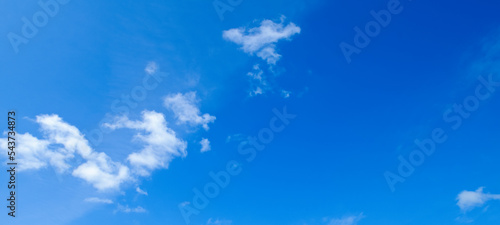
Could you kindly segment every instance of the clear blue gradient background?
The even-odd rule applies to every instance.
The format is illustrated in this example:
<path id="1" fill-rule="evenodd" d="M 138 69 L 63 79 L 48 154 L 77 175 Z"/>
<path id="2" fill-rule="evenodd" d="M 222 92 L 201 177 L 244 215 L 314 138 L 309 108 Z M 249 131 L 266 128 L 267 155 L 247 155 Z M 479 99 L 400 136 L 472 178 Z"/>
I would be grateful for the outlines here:
<path id="1" fill-rule="evenodd" d="M 478 76 L 492 72 L 481 61 L 485 56 L 483 49 L 493 49 L 496 61 L 500 54 L 487 41 L 500 39 L 500 3 L 496 1 L 432 1 L 428 0 L 400 1 L 404 8 L 359 55 L 353 55 L 351 64 L 347 63 L 338 45 L 343 41 L 353 44 L 354 26 L 362 26 L 372 19 L 369 11 L 385 9 L 388 1 L 246 0 L 220 20 L 210 1 L 83 1 L 73 0 L 60 8 L 58 14 L 15 54 L 6 36 L 9 32 L 20 33 L 23 16 L 30 17 L 40 9 L 36 1 L 3 1 L 0 10 L 0 71 L 1 81 L 0 114 L 15 109 L 18 116 L 18 132 L 41 135 L 32 119 L 41 114 L 56 114 L 85 133 L 99 127 L 100 120 L 111 112 L 110 104 L 143 81 L 145 64 L 154 60 L 168 77 L 129 113 L 131 118 L 138 118 L 142 110 L 155 110 L 166 114 L 168 122 L 188 144 L 188 157 L 174 159 L 168 169 L 155 171 L 152 176 L 138 181 L 140 188 L 148 192 L 148 196 L 137 194 L 133 184 L 123 186 L 120 193 L 100 194 L 90 185 L 68 174 L 58 174 L 50 167 L 18 174 L 18 218 L 8 220 L 3 200 L 2 221 L 12 224 L 69 224 L 76 225 L 99 224 L 148 225 L 185 224 L 177 205 L 193 198 L 192 188 L 201 189 L 210 179 L 208 172 L 222 170 L 229 160 L 246 160 L 237 151 L 238 142 L 225 143 L 228 136 L 238 134 L 255 136 L 261 128 L 266 127 L 273 114 L 271 109 L 287 106 L 289 112 L 298 115 L 251 163 L 243 163 L 243 171 L 198 215 L 192 217 L 192 224 L 207 224 L 209 218 L 231 220 L 234 225 L 309 224 L 325 224 L 321 218 L 364 214 L 358 225 L 428 225 L 461 224 L 456 218 L 464 216 L 454 200 L 459 192 L 484 186 L 493 193 L 500 193 L 500 141 L 500 98 L 496 92 L 454 132 L 442 118 L 443 114 L 453 103 L 460 103 L 474 92 Z M 234 44 L 223 39 L 222 32 L 231 28 L 255 26 L 253 22 L 268 19 L 278 21 L 281 15 L 301 28 L 301 33 L 289 41 L 278 42 L 277 49 L 283 57 L 275 66 L 284 71 L 275 82 L 294 94 L 285 100 L 277 92 L 250 98 L 247 93 L 248 83 L 245 74 L 261 59 L 247 55 Z M 209 132 L 192 132 L 176 125 L 170 113 L 162 105 L 162 97 L 170 93 L 196 91 L 201 99 L 201 110 L 217 117 Z M 384 171 L 397 171 L 399 155 L 407 156 L 415 147 L 413 140 L 427 138 L 435 127 L 445 128 L 449 137 L 404 183 L 396 185 L 396 192 L 391 192 L 384 178 Z M 105 152 L 116 160 L 121 160 L 136 147 L 127 143 L 131 136 L 126 130 L 106 134 L 95 150 Z M 486 212 L 479 209 L 464 215 L 480 225 L 497 225 L 500 221 L 500 202 L 491 201 Z M 146 213 L 114 213 L 117 204 L 88 204 L 82 199 L 103 195 L 119 204 L 146 208 Z M 201 154 L 197 143 L 202 136 L 211 139 L 212 151 Z M 0 184 L 8 180 L 7 173 L 1 172 Z M 0 197 L 6 197 L 7 189 L 2 185 Z"/>

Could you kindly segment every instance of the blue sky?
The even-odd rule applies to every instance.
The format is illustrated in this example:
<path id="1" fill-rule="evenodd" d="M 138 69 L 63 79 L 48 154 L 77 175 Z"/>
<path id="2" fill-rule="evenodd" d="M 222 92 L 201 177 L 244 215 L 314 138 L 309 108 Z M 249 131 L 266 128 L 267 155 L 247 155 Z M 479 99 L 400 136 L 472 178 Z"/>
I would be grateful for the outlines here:
<path id="1" fill-rule="evenodd" d="M 16 110 L 17 162 L 16 217 L 11 219 L 4 205 L 2 220 L 12 224 L 73 225 L 94 224 L 161 225 L 165 224 L 228 225 L 273 224 L 306 225 L 498 224 L 500 220 L 500 185 L 498 181 L 500 137 L 500 75 L 500 22 L 498 2 L 485 0 L 473 2 L 414 0 L 347 1 L 295 0 L 256 1 L 236 0 L 197 1 L 114 1 L 43 0 L 39 1 L 6 1 L 0 9 L 2 38 L 0 44 L 2 83 L 0 113 Z M 0 137 L 2 168 L 7 169 L 7 132 Z M 8 182 L 8 172 L 1 172 L 0 182 Z M 0 188 L 0 195 L 6 197 L 9 191 L 5 185 Z"/>

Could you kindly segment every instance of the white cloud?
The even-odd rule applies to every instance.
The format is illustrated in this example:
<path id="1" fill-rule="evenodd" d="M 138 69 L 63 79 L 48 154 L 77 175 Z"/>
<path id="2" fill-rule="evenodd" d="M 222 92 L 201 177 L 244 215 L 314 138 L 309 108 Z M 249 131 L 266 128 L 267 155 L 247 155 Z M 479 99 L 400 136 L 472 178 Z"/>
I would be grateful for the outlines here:
<path id="1" fill-rule="evenodd" d="M 200 151 L 202 152 L 206 152 L 211 150 L 210 141 L 208 139 L 204 138 L 200 141 L 201 146 L 202 146 Z"/>
<path id="2" fill-rule="evenodd" d="M 245 53 L 252 55 L 256 55 L 267 62 L 270 71 L 276 75 L 273 69 L 273 65 L 282 57 L 277 51 L 276 44 L 281 40 L 291 40 L 292 36 L 301 32 L 301 28 L 292 23 L 285 25 L 284 22 L 285 17 L 283 15 L 280 22 L 276 23 L 270 20 L 263 20 L 260 24 L 260 26 L 248 28 L 244 27 L 230 29 L 223 32 L 223 37 L 224 39 L 238 44 Z M 261 95 L 272 89 L 269 77 L 273 82 L 272 77 L 267 76 L 257 63 L 253 68 L 254 69 L 246 74 L 250 77 L 251 89 L 248 95 L 253 96 Z M 286 98 L 290 96 L 290 93 L 286 93 L 282 95 Z"/>
<path id="3" fill-rule="evenodd" d="M 39 139 L 28 133 L 23 134 L 17 133 L 18 141 L 22 143 L 17 147 L 20 170 L 35 170 L 51 166 L 61 173 L 69 171 L 74 176 L 82 179 L 101 191 L 119 188 L 122 183 L 136 179 L 132 175 L 148 176 L 153 169 L 167 168 L 171 160 L 176 157 L 183 157 L 187 156 L 186 147 L 186 142 L 176 137 L 175 132 L 168 127 L 163 114 L 152 111 L 143 111 L 141 121 L 132 121 L 125 117 L 117 117 L 113 123 L 103 125 L 109 128 L 114 129 L 125 128 L 134 129 L 139 132 L 133 138 L 144 144 L 143 148 L 130 154 L 127 159 L 131 166 L 132 170 L 127 166 L 114 161 L 104 153 L 94 151 L 85 137 L 76 127 L 65 122 L 57 115 L 40 115 L 36 117 L 36 121 L 40 126 L 44 139 Z M 6 139 L 0 139 L 0 149 L 7 153 Z M 142 194 L 148 194 L 137 188 L 138 192 Z M 84 162 L 76 164 L 80 159 Z"/>
<path id="4" fill-rule="evenodd" d="M 70 167 L 67 163 L 67 160 L 73 158 L 75 153 L 78 153 L 83 159 L 91 159 L 93 151 L 84 137 L 77 128 L 65 122 L 57 115 L 40 115 L 36 117 L 36 121 L 40 126 L 42 132 L 50 144 L 59 144 L 55 148 L 53 152 L 58 155 L 57 160 L 54 164 L 59 170 L 64 170 Z"/>
<path id="5" fill-rule="evenodd" d="M 356 216 L 348 216 L 341 218 L 326 219 L 327 225 L 357 225 L 359 221 L 363 219 L 365 217 L 362 212 L 361 214 L 360 214 Z"/>
<path id="6" fill-rule="evenodd" d="M 142 111 L 142 121 L 132 121 L 125 117 L 116 118 L 116 121 L 111 124 L 107 123 L 103 126 L 113 129 L 126 128 L 133 129 L 141 131 L 134 136 L 134 139 L 146 144 L 140 151 L 130 154 L 127 159 L 133 167 L 135 173 L 144 176 L 148 176 L 152 170 L 162 168 L 167 168 L 172 159 L 176 157 L 185 157 L 187 154 L 186 148 L 187 146 L 186 142 L 178 138 L 173 130 L 168 127 L 163 114 L 152 111 Z"/>
<path id="7" fill-rule="evenodd" d="M 40 140 L 28 133 L 22 134 L 17 132 L 16 137 L 16 141 L 23 144 L 18 145 L 15 150 L 17 154 L 16 158 L 18 162 L 18 171 L 37 169 L 43 168 L 50 164 L 51 155 L 56 154 L 53 152 L 49 152 L 48 147 L 50 142 L 46 140 Z M 61 167 L 61 171 L 67 169 L 66 165 L 62 159 L 58 157 L 55 157 L 53 166 Z M 7 139 L 0 139 L 0 147 L 6 152 L 3 154 L 7 155 Z"/>
<path id="8" fill-rule="evenodd" d="M 260 68 L 260 65 L 259 64 L 255 64 L 253 67 L 254 72 L 249 72 L 247 75 L 253 79 L 255 80 L 262 81 L 263 81 L 263 72 Z"/>
<path id="9" fill-rule="evenodd" d="M 215 219 L 211 218 L 207 221 L 207 225 L 231 225 L 232 223 L 232 221 L 228 220 Z"/>
<path id="10" fill-rule="evenodd" d="M 113 129 L 125 128 L 137 130 L 133 140 L 143 143 L 143 147 L 128 155 L 126 163 L 115 162 L 109 156 L 102 152 L 97 152 L 90 146 L 88 141 L 78 128 L 69 124 L 57 115 L 37 115 L 35 122 L 39 125 L 43 138 L 38 138 L 28 133 L 18 133 L 16 137 L 19 144 L 16 149 L 18 153 L 16 158 L 19 162 L 19 170 L 37 170 L 50 166 L 60 173 L 68 173 L 87 182 L 100 191 L 115 190 L 119 189 L 120 185 L 126 182 L 135 180 L 137 176 L 149 176 L 154 169 L 168 168 L 169 163 L 176 157 L 185 157 L 187 153 L 187 146 L 186 142 L 178 138 L 173 130 L 169 128 L 163 114 L 152 111 L 142 111 L 142 120 L 133 121 L 126 117 L 118 117 L 111 123 L 104 124 L 104 126 Z M 208 130 L 208 123 L 213 122 L 216 118 L 207 114 L 200 116 L 200 112 L 196 105 L 197 101 L 195 93 L 191 92 L 184 95 L 178 94 L 166 98 L 166 105 L 173 109 L 182 121 L 201 125 Z M 3 138 L 0 141 L 0 149 L 6 156 L 8 151 L 7 144 L 7 139 Z M 210 144 L 207 139 L 203 143 L 203 151 L 210 150 Z M 138 193 L 146 195 L 148 193 L 137 188 Z"/>
<path id="11" fill-rule="evenodd" d="M 122 205 L 118 204 L 117 208 L 114 212 L 114 213 L 118 212 L 127 213 L 145 213 L 148 211 L 143 208 L 144 207 L 138 206 L 134 208 L 131 208 L 127 205 Z"/>
<path id="12" fill-rule="evenodd" d="M 148 196 L 148 193 L 140 188 L 141 187 L 137 187 L 136 190 L 139 194 L 145 195 Z"/>
<path id="13" fill-rule="evenodd" d="M 147 74 L 152 75 L 156 73 L 158 71 L 159 67 L 157 63 L 155 62 L 149 62 L 145 68 L 146 69 L 144 69 Z"/>
<path id="14" fill-rule="evenodd" d="M 487 202 L 491 200 L 500 200 L 500 195 L 498 194 L 494 194 L 484 193 L 483 191 L 484 187 L 480 187 L 475 191 L 468 191 L 464 190 L 459 194 L 458 195 L 456 199 L 457 200 L 457 204 L 463 212 L 464 211 L 469 211 L 477 207 L 481 207 Z"/>
<path id="15" fill-rule="evenodd" d="M 129 168 L 118 163 L 113 162 L 103 153 L 99 153 L 100 155 L 98 160 L 91 160 L 84 163 L 79 166 L 73 171 L 72 175 L 80 178 L 85 180 L 93 185 L 96 189 L 101 190 L 118 189 L 122 183 L 131 179 L 129 171 Z"/>
<path id="16" fill-rule="evenodd" d="M 178 93 L 169 95 L 164 98 L 164 106 L 168 109 L 172 110 L 177 120 L 181 123 L 187 123 L 194 126 L 198 125 L 202 125 L 205 130 L 209 130 L 208 124 L 215 121 L 216 117 L 212 116 L 207 113 L 201 115 L 200 110 L 197 105 L 199 101 L 196 96 L 196 92 L 189 92 L 184 94 Z"/>
<path id="17" fill-rule="evenodd" d="M 243 27 L 230 29 L 223 32 L 223 38 L 236 44 L 241 45 L 241 49 L 246 53 L 251 55 L 255 54 L 262 59 L 267 61 L 268 64 L 273 65 L 281 58 L 281 55 L 276 52 L 276 43 L 281 40 L 290 40 L 291 36 L 301 33 L 301 29 L 293 23 L 290 23 L 284 27 L 284 17 L 282 17 L 280 23 L 276 23 L 270 20 L 263 20 L 259 27 L 247 28 Z"/>
<path id="18" fill-rule="evenodd" d="M 72 171 L 72 175 L 88 182 L 99 190 L 114 189 L 118 188 L 120 184 L 130 179 L 127 167 L 113 161 L 104 153 L 95 152 L 90 146 L 88 142 L 77 128 L 65 122 L 57 115 L 40 115 L 36 117 L 36 123 L 38 123 L 45 138 L 41 140 L 28 133 L 22 134 L 18 133 L 18 141 L 21 143 L 18 148 L 20 165 L 20 170 L 38 169 L 43 168 L 49 165 L 53 166 L 58 172 L 62 173 L 72 169 L 74 167 L 69 162 L 77 156 L 84 160 L 84 163 Z M 0 139 L 3 143 L 6 139 Z"/>
<path id="19" fill-rule="evenodd" d="M 92 198 L 87 198 L 84 200 L 85 202 L 94 203 L 111 204 L 113 203 L 113 201 L 109 199 L 103 199 L 95 197 L 90 197 Z"/>
<path id="20" fill-rule="evenodd" d="M 118 188 L 120 184 L 130 179 L 129 175 L 129 171 L 127 167 L 113 161 L 104 153 L 95 152 L 89 145 L 88 141 L 84 137 L 77 128 L 65 122 L 58 115 L 42 115 L 37 117 L 37 121 L 40 125 L 42 130 L 50 142 L 61 145 L 65 148 L 58 148 L 59 155 L 63 155 L 60 164 L 69 167 L 63 160 L 70 158 L 72 158 L 74 153 L 78 153 L 86 162 L 82 164 L 72 172 L 73 176 L 83 179 L 90 183 L 96 188 L 100 190 L 110 189 L 114 189 Z"/>
<path id="21" fill-rule="evenodd" d="M 172 159 L 176 157 L 185 157 L 187 153 L 187 146 L 186 142 L 178 138 L 173 130 L 168 127 L 163 114 L 152 111 L 142 111 L 142 120 L 133 121 L 125 117 L 116 117 L 113 123 L 107 123 L 103 126 L 113 129 L 125 128 L 138 130 L 133 139 L 143 144 L 142 148 L 128 155 L 127 160 L 130 166 L 113 161 L 109 156 L 102 152 L 97 152 L 90 146 L 88 141 L 76 127 L 67 123 L 57 115 L 37 115 L 35 122 L 39 124 L 43 138 L 39 139 L 28 133 L 17 133 L 17 140 L 20 144 L 16 149 L 18 153 L 17 158 L 19 162 L 19 170 L 35 170 L 52 166 L 57 172 L 62 173 L 68 172 L 75 177 L 80 178 L 87 182 L 100 191 L 117 190 L 124 182 L 136 180 L 136 176 L 148 176 L 154 169 L 167 168 Z M 7 155 L 7 140 L 3 137 L 0 141 L 0 149 Z M 147 192 L 137 188 L 138 193 L 147 195 Z M 209 121 L 216 119 L 208 115 Z"/>

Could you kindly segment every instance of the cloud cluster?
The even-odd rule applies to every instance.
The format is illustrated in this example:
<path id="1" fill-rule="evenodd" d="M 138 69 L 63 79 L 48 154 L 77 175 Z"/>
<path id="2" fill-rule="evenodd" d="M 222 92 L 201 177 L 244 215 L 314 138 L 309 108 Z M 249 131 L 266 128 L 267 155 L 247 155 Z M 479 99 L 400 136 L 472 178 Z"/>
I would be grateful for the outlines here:
<path id="1" fill-rule="evenodd" d="M 283 15 L 279 23 L 274 22 L 271 20 L 263 20 L 260 24 L 260 26 L 248 28 L 245 27 L 235 28 L 223 31 L 223 38 L 228 41 L 238 44 L 244 52 L 250 55 L 256 55 L 267 63 L 272 74 L 277 75 L 273 68 L 281 57 L 281 56 L 277 51 L 277 43 L 282 40 L 291 40 L 291 37 L 301 32 L 301 28 L 291 22 L 285 26 L 284 22 L 285 18 Z M 261 68 L 259 64 L 254 64 L 252 71 L 248 72 L 247 75 L 250 79 L 251 90 L 249 92 L 249 96 L 263 95 L 267 91 L 273 89 L 271 84 L 273 80 L 273 77 L 267 76 Z M 291 92 L 282 90 L 281 94 L 284 98 L 288 98 Z"/>
<path id="2" fill-rule="evenodd" d="M 145 110 L 142 114 L 140 120 L 132 120 L 125 116 L 116 117 L 112 122 L 102 125 L 112 130 L 121 129 L 128 129 L 136 131 L 132 141 L 138 142 L 141 147 L 129 154 L 126 161 L 121 163 L 113 161 L 105 152 L 97 152 L 90 146 L 88 141 L 78 128 L 66 122 L 57 115 L 37 115 L 35 122 L 39 125 L 43 138 L 37 138 L 29 133 L 17 134 L 19 144 L 16 149 L 18 153 L 19 165 L 19 170 L 37 170 L 50 166 L 60 173 L 68 173 L 87 182 L 100 191 L 119 189 L 120 185 L 128 181 L 134 181 L 138 177 L 150 175 L 153 170 L 168 168 L 169 163 L 176 157 L 185 157 L 187 153 L 187 142 L 177 137 L 176 132 L 168 127 L 164 114 L 158 112 Z M 165 97 L 165 106 L 174 111 L 178 121 L 182 123 L 189 123 L 202 126 L 208 130 L 208 123 L 214 122 L 215 118 L 207 113 L 202 115 L 196 104 L 198 100 L 194 92 L 183 94 L 179 93 Z M 7 141 L 4 137 L 0 142 L 0 149 L 8 152 Z M 204 152 L 210 150 L 210 142 L 205 138 L 202 142 Z M 110 203 L 106 200 L 100 200 L 96 198 L 88 198 L 87 202 Z M 147 193 L 137 188 L 138 193 L 147 195 Z"/>
<path id="3" fill-rule="evenodd" d="M 230 29 L 223 32 L 223 38 L 227 40 L 235 43 L 241 46 L 241 49 L 246 53 L 253 55 L 255 54 L 262 59 L 267 61 L 268 64 L 273 65 L 281 58 L 281 55 L 276 52 L 276 43 L 281 40 L 289 40 L 294 35 L 300 33 L 301 29 L 293 23 L 289 23 L 288 25 L 284 26 L 284 17 L 282 17 L 280 23 L 276 23 L 270 20 L 263 20 L 258 27 L 249 28 L 243 27 Z"/>

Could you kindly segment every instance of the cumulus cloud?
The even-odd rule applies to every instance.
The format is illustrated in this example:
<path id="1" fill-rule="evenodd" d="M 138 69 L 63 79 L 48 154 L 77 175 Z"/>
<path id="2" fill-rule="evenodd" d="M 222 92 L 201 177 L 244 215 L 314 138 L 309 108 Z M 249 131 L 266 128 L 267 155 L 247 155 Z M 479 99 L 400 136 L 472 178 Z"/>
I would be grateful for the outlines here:
<path id="1" fill-rule="evenodd" d="M 268 64 L 273 65 L 281 58 L 281 55 L 276 52 L 276 43 L 281 40 L 289 40 L 294 35 L 300 33 L 301 29 L 293 23 L 289 23 L 288 25 L 284 26 L 284 17 L 282 17 L 280 23 L 276 23 L 270 20 L 263 20 L 259 26 L 250 28 L 243 27 L 230 29 L 223 32 L 223 38 L 227 40 L 235 43 L 241 46 L 241 49 L 246 53 L 253 55 L 255 54 L 262 59 L 267 61 Z"/>
<path id="2" fill-rule="evenodd" d="M 90 197 L 92 198 L 87 198 L 84 200 L 85 202 L 94 203 L 111 204 L 113 203 L 113 201 L 109 199 L 103 199 L 95 197 Z"/>
<path id="3" fill-rule="evenodd" d="M 356 216 L 348 216 L 341 218 L 325 219 L 327 225 L 357 225 L 359 221 L 363 219 L 365 217 L 362 212 L 361 214 L 360 214 Z"/>
<path id="4" fill-rule="evenodd" d="M 89 159 L 94 156 L 92 153 L 94 153 L 88 142 L 77 128 L 65 122 L 57 115 L 40 115 L 36 117 L 36 121 L 40 126 L 42 132 L 47 139 L 48 143 L 53 144 L 57 144 L 58 146 L 54 148 L 54 154 L 59 155 L 55 164 L 60 170 L 64 170 L 70 167 L 67 163 L 67 160 L 73 158 L 75 153 L 77 153 L 85 159 Z"/>
<path id="5" fill-rule="evenodd" d="M 206 152 L 211 150 L 210 141 L 208 139 L 204 138 L 200 141 L 201 146 L 201 150 L 199 151 L 203 152 Z"/>
<path id="6" fill-rule="evenodd" d="M 99 153 L 99 160 L 92 160 L 82 164 L 75 169 L 72 174 L 73 176 L 78 177 L 92 184 L 95 188 L 99 190 L 118 189 L 121 184 L 126 181 L 131 179 L 128 167 L 124 166 L 119 163 L 112 162 L 104 153 Z"/>
<path id="7" fill-rule="evenodd" d="M 487 202 L 491 200 L 500 200 L 500 195 L 498 194 L 493 194 L 485 193 L 483 192 L 484 188 L 480 187 L 475 191 L 467 191 L 465 190 L 458 194 L 457 199 L 456 197 L 457 202 L 457 206 L 459 206 L 462 211 L 469 211 L 477 207 L 481 207 Z"/>
<path id="8" fill-rule="evenodd" d="M 18 171 L 37 169 L 43 168 L 50 164 L 51 164 L 55 167 L 59 167 L 61 171 L 66 170 L 68 166 L 64 161 L 64 156 L 54 158 L 52 164 L 50 160 L 51 157 L 58 153 L 53 152 L 48 149 L 50 142 L 46 140 L 40 140 L 28 133 L 22 134 L 17 132 L 16 136 L 17 142 L 24 144 L 16 146 L 17 157 L 18 161 Z M 0 146 L 3 150 L 7 151 L 7 139 L 0 139 Z"/>
<path id="9" fill-rule="evenodd" d="M 116 118 L 116 122 L 103 124 L 104 126 L 112 129 L 127 128 L 139 131 L 133 138 L 145 144 L 145 145 L 140 151 L 130 154 L 127 159 L 133 167 L 135 173 L 144 176 L 148 176 L 152 170 L 162 168 L 168 168 L 169 164 L 174 157 L 185 157 L 187 154 L 186 148 L 187 146 L 186 142 L 178 138 L 173 130 L 168 127 L 163 114 L 152 111 L 142 111 L 142 121 L 133 121 L 125 116 Z"/>
<path id="10" fill-rule="evenodd" d="M 196 92 L 189 92 L 184 94 L 180 93 L 174 94 L 169 95 L 164 98 L 164 106 L 168 109 L 172 110 L 177 120 L 181 123 L 186 123 L 194 126 L 201 125 L 205 130 L 209 130 L 208 124 L 214 122 L 216 118 L 215 116 L 212 116 L 207 113 L 201 115 L 200 110 L 197 105 L 199 100 L 196 96 Z"/>

